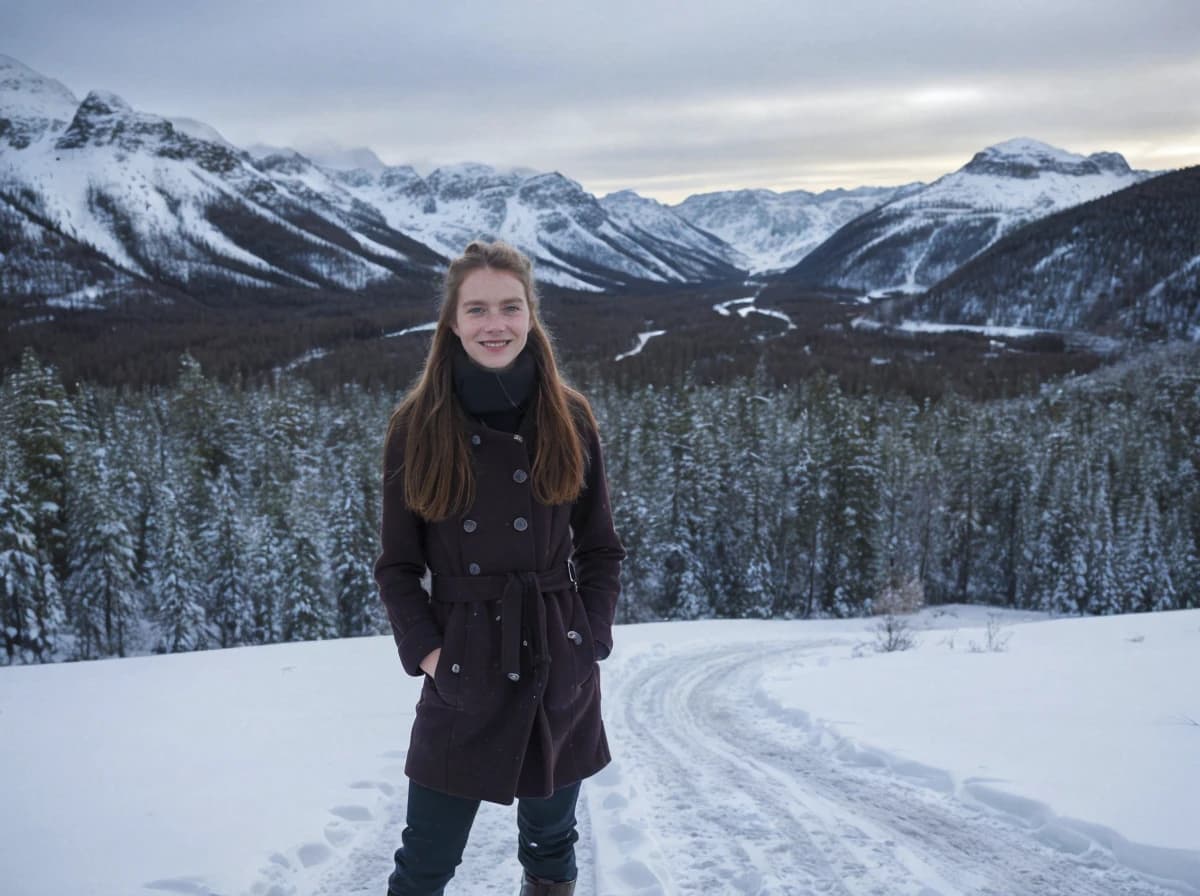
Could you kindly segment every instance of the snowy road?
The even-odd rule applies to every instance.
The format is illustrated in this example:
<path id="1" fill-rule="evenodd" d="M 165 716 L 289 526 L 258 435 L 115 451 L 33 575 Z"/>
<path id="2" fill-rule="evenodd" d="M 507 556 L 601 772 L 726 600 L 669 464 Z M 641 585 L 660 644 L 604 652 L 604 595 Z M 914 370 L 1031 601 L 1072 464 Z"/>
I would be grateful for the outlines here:
<path id="1" fill-rule="evenodd" d="M 762 699 L 757 685 L 767 667 L 807 654 L 820 645 L 781 644 L 711 647 L 631 667 L 608 697 L 614 749 L 622 758 L 620 771 L 601 773 L 592 786 L 593 824 L 599 834 L 598 893 L 604 896 L 638 893 L 687 894 L 920 894 L 924 896 L 961 894 L 1163 894 L 1169 892 L 1116 865 L 1101 850 L 1075 855 L 1038 842 L 1033 831 L 933 788 L 920 786 L 888 772 L 843 764 Z M 620 820 L 620 810 L 602 807 L 636 799 L 638 817 Z M 629 827 L 620 838 L 612 835 L 621 823 Z"/>
<path id="2" fill-rule="evenodd" d="M 1164 896 L 1175 893 L 1114 862 L 1107 850 L 1077 841 L 1054 845 L 1043 831 L 950 793 L 935 775 L 924 785 L 885 769 L 848 764 L 765 697 L 759 682 L 773 666 L 810 657 L 831 642 L 814 640 L 648 649 L 615 666 L 603 665 L 607 727 L 616 762 L 586 783 L 580 806 L 580 896 L 787 896 L 805 894 L 951 896 L 955 894 L 1119 896 Z M 471 896 L 515 893 L 519 870 L 514 857 L 515 809 L 483 804 L 461 871 L 447 891 Z M 396 788 L 391 814 L 358 835 L 343 861 L 328 864 L 310 892 L 315 896 L 381 892 L 403 824 L 403 786 Z"/>

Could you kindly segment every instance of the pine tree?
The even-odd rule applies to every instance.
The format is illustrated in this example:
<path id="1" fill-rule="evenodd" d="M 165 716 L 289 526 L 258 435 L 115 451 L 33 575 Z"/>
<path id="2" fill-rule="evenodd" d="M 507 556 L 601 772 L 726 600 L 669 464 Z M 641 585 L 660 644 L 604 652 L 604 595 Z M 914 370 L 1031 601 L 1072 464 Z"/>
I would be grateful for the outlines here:
<path id="1" fill-rule="evenodd" d="M 189 538 L 172 483 L 163 482 L 157 492 L 159 526 L 151 584 L 153 608 L 158 634 L 158 648 L 168 653 L 203 649 L 210 644 L 210 627 L 204 611 L 200 574 L 196 567 L 193 539 Z"/>
<path id="2" fill-rule="evenodd" d="M 336 634 L 341 637 L 383 633 L 383 620 L 372 571 L 376 550 L 375 545 L 377 528 L 374 509 L 378 503 L 371 479 L 362 473 L 344 485 L 337 513 L 332 522 L 332 569 L 336 609 Z"/>
<path id="3" fill-rule="evenodd" d="M 84 442 L 68 494 L 69 544 L 69 573 L 66 585 L 71 623 L 76 635 L 76 654 L 81 658 L 109 655 L 124 656 L 137 646 L 137 628 L 141 610 L 134 579 L 134 555 L 133 540 L 115 499 L 116 491 L 107 448 L 103 445 Z"/>
<path id="4" fill-rule="evenodd" d="M 830 453 L 828 457 L 827 492 L 824 496 L 822 511 L 826 536 L 822 561 L 823 588 L 821 596 L 823 613 L 839 617 L 853 616 L 868 612 L 879 589 L 876 560 L 879 466 L 873 439 L 872 424 L 864 409 L 838 394 L 833 403 L 830 425 Z"/>
<path id="5" fill-rule="evenodd" d="M 319 477 L 314 469 L 302 473 L 295 481 L 288 519 L 291 525 L 288 542 L 288 572 L 284 580 L 281 611 L 282 633 L 284 641 L 325 639 L 336 635 L 336 615 L 328 573 L 329 567 L 322 523 L 330 514 L 319 502 Z"/>
<path id="6" fill-rule="evenodd" d="M 38 545 L 34 531 L 34 515 L 23 487 L 9 478 L 6 470 L 0 470 L 0 622 L 5 657 L 8 663 L 42 661 L 50 658 L 58 645 L 58 637 L 65 621 L 58 579 L 48 556 Z"/>
<path id="7" fill-rule="evenodd" d="M 202 527 L 199 543 L 206 564 L 202 574 L 204 581 L 203 612 L 217 644 L 222 647 L 236 646 L 247 642 L 246 625 L 250 616 L 247 580 L 246 546 L 238 511 L 240 500 L 228 468 L 222 468 L 214 482 L 211 503 L 213 515 Z"/>
<path id="8" fill-rule="evenodd" d="M 67 572 L 66 496 L 67 480 L 67 433 L 72 423 L 69 403 L 64 389 L 52 367 L 43 368 L 32 349 L 26 348 L 22 353 L 20 367 L 13 375 L 9 390 L 10 405 L 4 411 L 4 422 L 12 434 L 16 453 L 14 475 L 25 483 L 30 509 L 33 515 L 32 525 L 36 543 L 50 560 L 60 582 Z"/>

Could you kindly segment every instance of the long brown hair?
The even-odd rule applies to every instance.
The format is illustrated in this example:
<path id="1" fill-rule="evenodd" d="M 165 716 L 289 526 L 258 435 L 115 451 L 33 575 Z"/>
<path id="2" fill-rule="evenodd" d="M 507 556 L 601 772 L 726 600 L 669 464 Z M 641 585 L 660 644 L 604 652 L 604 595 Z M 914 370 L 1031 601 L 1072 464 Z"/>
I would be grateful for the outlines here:
<path id="1" fill-rule="evenodd" d="M 466 510 L 474 502 L 475 482 L 465 424 L 467 419 L 453 388 L 452 359 L 457 337 L 451 328 L 456 319 L 459 289 L 469 273 L 486 268 L 510 274 L 522 283 L 531 317 L 526 350 L 531 352 L 538 368 L 535 403 L 537 437 L 531 475 L 534 497 L 544 505 L 574 502 L 583 488 L 587 459 L 580 430 L 597 426 L 585 396 L 567 385 L 560 375 L 551 339 L 538 314 L 539 302 L 529 258 L 505 242 L 473 241 L 449 266 L 445 277 L 439 316 L 423 372 L 391 416 L 386 440 L 390 443 L 399 431 L 404 433 L 403 468 L 383 471 L 388 478 L 402 474 L 406 504 L 424 520 L 439 521 Z"/>

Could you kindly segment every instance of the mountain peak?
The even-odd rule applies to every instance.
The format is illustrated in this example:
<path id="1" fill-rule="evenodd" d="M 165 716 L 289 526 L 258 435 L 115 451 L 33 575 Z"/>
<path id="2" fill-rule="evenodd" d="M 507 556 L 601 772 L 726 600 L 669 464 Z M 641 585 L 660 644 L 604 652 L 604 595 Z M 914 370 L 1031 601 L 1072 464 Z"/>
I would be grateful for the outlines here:
<path id="1" fill-rule="evenodd" d="M 60 149 L 77 149 L 89 144 L 102 145 L 117 141 L 127 129 L 123 126 L 127 120 L 137 115 L 121 97 L 109 91 L 93 90 L 88 94 L 75 112 L 70 124 L 57 141 L 56 146 Z M 171 127 L 165 120 L 160 120 L 162 128 Z"/>
<path id="2" fill-rule="evenodd" d="M 16 99 L 18 95 L 44 95 L 60 103 L 67 103 L 74 107 L 78 101 L 72 93 L 58 81 L 46 77 L 12 57 L 0 53 L 0 95 L 4 108 L 8 108 L 10 99 Z"/>
<path id="3" fill-rule="evenodd" d="M 0 128 L 0 145 L 5 142 L 20 150 L 49 132 L 60 130 L 71 120 L 78 102 L 75 96 L 60 82 L 45 77 L 12 57 L 0 54 L 0 118 L 7 121 Z"/>
<path id="4" fill-rule="evenodd" d="M 979 152 L 960 171 L 972 174 L 1025 179 L 1037 178 L 1045 172 L 1076 176 L 1083 176 L 1110 173 L 1128 174 L 1130 170 L 1123 157 L 1119 153 L 1106 152 L 1083 156 L 1028 137 L 1018 137 L 990 146 Z"/>
<path id="5" fill-rule="evenodd" d="M 992 156 L 1017 157 L 1022 157 L 1034 159 L 1049 158 L 1055 158 L 1064 161 L 1078 161 L 1084 157 L 1041 141 L 1027 137 L 1017 137 L 990 146 L 984 149 L 981 154 Z"/>
<path id="6" fill-rule="evenodd" d="M 356 170 L 363 170 L 373 173 L 379 173 L 387 167 L 374 151 L 366 147 L 347 148 L 330 144 L 303 147 L 301 151 L 312 162 L 322 167 L 339 171 Z"/>
<path id="7" fill-rule="evenodd" d="M 120 96 L 110 91 L 104 90 L 91 90 L 79 107 L 79 112 L 93 116 L 110 115 L 118 113 L 126 114 L 133 112 L 132 107 Z"/>

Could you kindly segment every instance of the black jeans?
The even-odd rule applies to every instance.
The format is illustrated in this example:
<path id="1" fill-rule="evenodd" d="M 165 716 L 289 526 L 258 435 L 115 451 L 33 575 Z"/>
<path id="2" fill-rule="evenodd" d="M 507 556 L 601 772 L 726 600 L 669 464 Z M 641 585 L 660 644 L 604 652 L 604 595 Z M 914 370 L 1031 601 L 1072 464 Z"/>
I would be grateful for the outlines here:
<path id="1" fill-rule="evenodd" d="M 407 825 L 402 834 L 402 846 L 395 852 L 395 870 L 389 877 L 388 896 L 440 896 L 460 863 L 480 801 L 456 797 L 432 790 L 410 781 L 406 817 Z M 555 881 L 573 880 L 577 877 L 574 844 L 578 839 L 574 812 L 581 784 L 577 782 L 558 790 L 548 799 L 518 799 L 518 857 L 522 867 L 534 876 Z"/>

